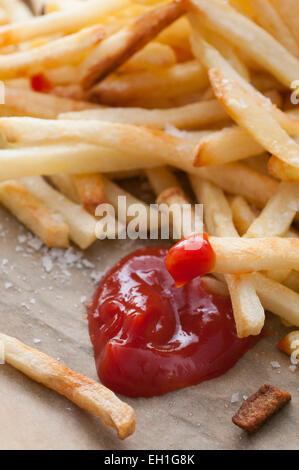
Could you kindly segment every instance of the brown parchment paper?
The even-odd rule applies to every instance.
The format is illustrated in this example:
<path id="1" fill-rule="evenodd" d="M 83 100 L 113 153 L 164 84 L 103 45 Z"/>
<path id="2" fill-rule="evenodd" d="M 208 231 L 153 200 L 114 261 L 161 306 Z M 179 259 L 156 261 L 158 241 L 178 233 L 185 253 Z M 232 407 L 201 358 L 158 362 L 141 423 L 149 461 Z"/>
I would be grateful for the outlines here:
<path id="1" fill-rule="evenodd" d="M 280 326 L 280 321 L 270 315 L 267 322 L 268 330 L 274 334 L 264 339 L 251 351 L 227 374 L 217 379 L 167 395 L 150 399 L 125 400 L 136 409 L 137 421 L 136 433 L 124 442 L 119 441 L 113 431 L 105 428 L 98 419 L 81 410 L 59 395 L 33 382 L 7 365 L 0 365 L 0 449 L 131 449 L 165 449 L 169 450 L 220 449 L 293 449 L 299 447 L 299 369 L 294 373 L 289 370 L 290 360 L 276 349 L 276 343 L 287 330 Z M 90 299 L 95 289 L 94 279 L 126 254 L 135 249 L 144 246 L 145 242 L 111 241 L 97 242 L 83 257 L 95 263 L 95 268 L 80 268 L 71 265 L 63 270 L 55 261 L 50 273 L 45 272 L 44 249 L 32 250 L 24 240 L 29 233 L 9 215 L 0 209 L 0 330 L 63 361 L 69 366 L 96 379 L 92 348 L 89 339 L 83 295 Z M 264 383 L 271 383 L 292 392 L 293 401 L 255 435 L 250 438 L 231 423 L 232 416 L 241 403 L 242 396 L 251 394 Z M 232 405 L 231 400 L 234 393 L 240 393 L 240 401 Z M 273 368 L 273 361 L 279 362 L 281 368 Z"/>

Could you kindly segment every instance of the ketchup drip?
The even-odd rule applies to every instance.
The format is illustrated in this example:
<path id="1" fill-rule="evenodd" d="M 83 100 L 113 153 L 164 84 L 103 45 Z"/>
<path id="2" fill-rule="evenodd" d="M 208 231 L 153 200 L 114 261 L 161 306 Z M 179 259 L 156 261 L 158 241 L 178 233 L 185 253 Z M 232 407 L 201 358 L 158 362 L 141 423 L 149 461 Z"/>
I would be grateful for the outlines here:
<path id="1" fill-rule="evenodd" d="M 155 247 L 136 251 L 119 262 L 104 278 L 100 284 L 88 312 L 90 336 L 94 347 L 97 372 L 102 383 L 117 393 L 132 397 L 149 397 L 159 395 L 204 381 L 221 375 L 233 366 L 243 354 L 257 342 L 258 338 L 241 339 L 237 337 L 230 298 L 213 294 L 204 289 L 201 278 L 197 278 L 178 290 L 165 266 L 167 248 Z"/>

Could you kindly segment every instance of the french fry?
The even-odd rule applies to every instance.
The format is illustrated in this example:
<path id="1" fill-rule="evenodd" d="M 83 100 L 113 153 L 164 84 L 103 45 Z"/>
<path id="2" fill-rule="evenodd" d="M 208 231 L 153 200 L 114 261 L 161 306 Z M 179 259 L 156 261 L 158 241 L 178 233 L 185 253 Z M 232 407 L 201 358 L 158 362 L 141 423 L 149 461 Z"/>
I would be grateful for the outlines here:
<path id="1" fill-rule="evenodd" d="M 156 9 L 148 11 L 140 17 L 133 21 L 133 23 L 104 40 L 86 59 L 82 65 L 82 73 L 81 84 L 84 89 L 89 89 L 119 67 L 155 37 L 162 30 L 185 13 L 185 0 L 175 0 L 170 4 L 161 6 Z"/>
<path id="2" fill-rule="evenodd" d="M 242 274 L 265 270 L 269 271 L 277 269 L 290 269 L 299 270 L 299 240 L 295 238 L 251 238 L 224 238 L 210 237 L 210 242 L 216 254 L 216 262 L 213 271 L 222 274 Z"/>
<path id="3" fill-rule="evenodd" d="M 233 218 L 233 222 L 240 236 L 243 236 L 248 230 L 251 225 L 255 219 L 255 215 L 253 211 L 245 199 L 241 196 L 234 196 L 230 202 L 231 209 Z"/>
<path id="4" fill-rule="evenodd" d="M 269 160 L 268 165 L 268 169 L 270 174 L 275 177 L 283 181 L 285 181 L 294 182 L 299 181 L 299 171 L 297 167 L 290 165 L 283 161 L 279 158 L 275 156 L 272 156 Z"/>
<path id="5" fill-rule="evenodd" d="M 264 310 L 252 284 L 249 277 L 237 276 L 230 275 L 225 275 L 225 279 L 230 293 L 238 336 L 241 338 L 259 334 L 264 326 L 265 316 Z M 222 190 L 211 183 L 191 176 L 190 180 L 198 201 L 204 204 L 205 223 L 209 233 L 216 236 L 234 237 L 238 238 L 238 233 L 233 223 L 232 213 L 227 200 Z"/>
<path id="6" fill-rule="evenodd" d="M 146 126 L 156 129 L 164 129 L 168 123 L 179 129 L 198 129 L 198 128 L 229 120 L 229 117 L 221 105 L 215 100 L 209 101 L 203 101 L 196 103 L 192 103 L 184 106 L 167 109 L 155 109 L 133 108 L 124 108 L 106 107 L 80 112 L 68 112 L 61 114 L 60 119 L 83 120 L 85 119 L 98 120 Z"/>
<path id="7" fill-rule="evenodd" d="M 32 18 L 32 13 L 27 5 L 21 0 L 1 0 L 0 4 L 8 14 L 10 22 L 13 23 L 22 21 L 28 19 Z"/>
<path id="8" fill-rule="evenodd" d="M 171 188 L 180 187 L 178 180 L 172 171 L 165 167 L 160 167 L 152 169 L 146 170 L 146 175 L 154 192 L 156 196 L 159 196 L 162 192 Z"/>
<path id="9" fill-rule="evenodd" d="M 225 283 L 220 281 L 217 279 L 211 276 L 205 276 L 202 278 L 202 282 L 205 288 L 209 291 L 216 295 L 226 296 L 230 296 L 229 291 Z"/>
<path id="10" fill-rule="evenodd" d="M 106 14 L 113 11 L 128 5 L 128 1 L 124 0 L 110 0 L 107 2 L 104 0 L 92 0 L 85 4 L 79 5 L 70 11 L 63 11 L 41 16 L 24 21 L 5 26 L 0 29 L 0 46 L 5 46 L 11 44 L 15 44 L 33 39 L 41 36 L 52 35 L 56 33 L 71 33 L 84 27 L 96 24 Z"/>
<path id="11" fill-rule="evenodd" d="M 51 211 L 46 205 L 33 195 L 24 185 L 17 181 L 10 180 L 0 184 L 0 202 L 30 230 L 45 243 L 49 247 L 69 247 L 69 230 L 68 226 L 58 214 Z"/>
<path id="12" fill-rule="evenodd" d="M 70 142 L 65 142 L 60 144 L 44 145 L 29 147 L 4 149 L 0 149 L 0 181 L 30 176 L 60 174 L 58 173 L 79 174 L 85 172 L 101 172 L 105 173 L 117 171 L 138 170 L 155 167 L 161 165 L 161 159 L 155 158 L 154 154 L 149 160 L 148 156 L 137 158 L 121 151 L 116 151 L 110 148 L 79 143 L 75 145 Z"/>
<path id="13" fill-rule="evenodd" d="M 298 45 L 299 45 L 298 21 L 299 18 L 298 13 L 298 6 L 296 0 L 271 0 L 271 1 L 283 19 L 290 29 L 296 40 Z"/>
<path id="14" fill-rule="evenodd" d="M 60 189 L 62 184 L 67 184 L 71 187 L 70 191 L 72 195 L 71 199 L 83 205 L 86 211 L 95 216 L 95 209 L 101 204 L 107 202 L 103 180 L 100 173 L 92 173 L 94 174 L 67 175 L 55 175 L 49 178 L 52 183 Z M 63 193 L 66 193 L 66 190 L 61 189 Z M 60 184 L 58 183 L 58 179 L 60 180 Z"/>
<path id="15" fill-rule="evenodd" d="M 291 356 L 291 360 L 292 364 L 297 365 L 299 362 L 299 331 L 293 331 L 284 337 L 278 344 L 278 348 L 285 353 L 290 356 Z M 298 327 L 298 324 L 294 325 Z"/>
<path id="16" fill-rule="evenodd" d="M 253 221 L 246 234 L 247 237 L 259 237 L 261 238 L 266 236 L 270 237 L 283 236 L 287 233 L 299 208 L 299 184 L 295 183 L 281 183 L 276 193 L 269 201 L 258 217 Z"/>
<path id="17" fill-rule="evenodd" d="M 0 55 L 0 77 L 2 80 L 37 74 L 43 72 L 44 68 L 54 68 L 67 64 L 65 63 L 74 64 L 80 62 L 91 49 L 95 45 L 102 40 L 105 34 L 105 28 L 102 26 L 94 26 L 82 30 L 66 37 L 60 38 L 33 49 L 17 52 L 12 54 Z M 55 54 L 52 53 L 55 49 Z"/>
<path id="18" fill-rule="evenodd" d="M 122 66 L 121 71 L 124 72 L 133 72 L 139 70 L 149 69 L 156 68 L 165 68 L 173 66 L 176 64 L 176 56 L 174 51 L 169 45 L 163 44 L 156 42 L 149 42 L 145 47 L 135 54 Z"/>
<path id="19" fill-rule="evenodd" d="M 70 238 L 82 249 L 88 248 L 96 239 L 96 234 L 95 232 L 97 220 L 93 217 L 80 206 L 75 204 L 53 188 L 41 177 L 30 177 L 28 178 L 23 178 L 21 181 L 29 190 L 34 196 L 43 201 L 46 206 L 62 215 L 70 230 Z"/>
<path id="20" fill-rule="evenodd" d="M 249 0 L 250 7 L 258 23 L 293 55 L 298 58 L 299 56 L 299 48 L 294 37 L 280 16 L 271 3 L 271 1 L 255 0 Z"/>
<path id="21" fill-rule="evenodd" d="M 294 80 L 298 79 L 299 73 L 299 61 L 292 55 L 276 40 L 260 27 L 238 12 L 226 4 L 218 0 L 189 0 L 189 3 L 198 19 L 202 23 L 211 30 L 215 30 L 224 37 L 231 43 L 244 50 L 247 55 L 256 62 L 264 69 L 270 72 L 288 88 Z"/>
<path id="22" fill-rule="evenodd" d="M 136 72 L 122 75 L 111 76 L 99 84 L 95 86 L 90 95 L 92 101 L 108 105 L 117 106 L 130 106 L 151 108 L 172 107 L 176 104 L 172 102 L 177 98 L 188 94 L 200 92 L 206 88 L 208 84 L 208 79 L 207 74 L 203 66 L 197 61 L 192 60 L 166 69 Z"/>
<path id="23" fill-rule="evenodd" d="M 25 118 L 0 118 L 0 129 L 9 141 L 14 143 L 19 142 L 30 144 L 58 142 L 67 140 L 79 143 L 86 143 L 103 146 L 120 151 L 133 157 L 138 158 L 147 157 L 151 161 L 153 157 L 166 161 L 169 154 L 172 159 L 181 160 L 186 160 L 190 162 L 195 158 L 197 150 L 197 145 L 187 140 L 172 136 L 159 131 L 130 125 L 110 123 L 99 121 L 88 121 L 46 120 L 36 119 L 27 117 Z"/>
<path id="24" fill-rule="evenodd" d="M 295 292 L 299 293 L 299 272 L 295 271 L 291 271 L 288 276 L 283 282 L 284 285 L 290 289 L 294 290 Z"/>
<path id="25" fill-rule="evenodd" d="M 57 118 L 59 114 L 97 108 L 96 106 L 90 103 L 86 102 L 77 101 L 65 98 L 61 98 L 53 95 L 42 93 L 6 86 L 5 89 L 5 106 L 9 107 L 16 114 L 21 113 L 28 116 L 37 117 L 47 119 L 53 119 Z"/>
<path id="26" fill-rule="evenodd" d="M 100 418 L 104 425 L 116 429 L 120 439 L 124 439 L 131 435 L 135 429 L 135 414 L 132 408 L 117 398 L 115 394 L 107 388 L 82 374 L 74 371 L 70 369 L 60 362 L 45 354 L 35 349 L 28 347 L 16 339 L 0 333 L 0 340 L 4 346 L 5 352 L 5 361 L 12 366 L 33 380 L 51 389 L 64 396 L 81 408 Z"/>
<path id="27" fill-rule="evenodd" d="M 269 156 L 266 152 L 262 154 L 254 157 L 250 157 L 243 161 L 245 164 L 254 170 L 267 176 L 269 175 L 268 170 L 268 166 Z"/>
<path id="28" fill-rule="evenodd" d="M 210 79 L 216 96 L 230 115 L 240 126 L 245 128 L 254 138 L 258 142 L 267 150 L 271 153 L 275 154 L 278 158 L 291 165 L 299 167 L 299 147 L 294 140 L 290 138 L 268 111 L 260 106 L 259 102 L 255 101 L 253 96 L 237 82 L 226 77 L 219 70 L 211 69 L 209 73 Z"/>

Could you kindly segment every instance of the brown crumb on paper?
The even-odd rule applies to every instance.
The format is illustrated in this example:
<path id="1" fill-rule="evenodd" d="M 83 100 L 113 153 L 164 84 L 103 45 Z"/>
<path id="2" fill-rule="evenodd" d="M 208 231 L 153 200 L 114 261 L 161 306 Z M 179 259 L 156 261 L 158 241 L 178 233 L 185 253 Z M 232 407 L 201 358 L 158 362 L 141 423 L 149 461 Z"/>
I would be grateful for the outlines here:
<path id="1" fill-rule="evenodd" d="M 271 385 L 265 384 L 254 394 L 249 397 L 243 404 L 237 413 L 232 418 L 233 423 L 251 434 L 258 430 L 268 418 L 278 411 L 291 400 L 291 395 L 287 392 L 281 390 Z"/>

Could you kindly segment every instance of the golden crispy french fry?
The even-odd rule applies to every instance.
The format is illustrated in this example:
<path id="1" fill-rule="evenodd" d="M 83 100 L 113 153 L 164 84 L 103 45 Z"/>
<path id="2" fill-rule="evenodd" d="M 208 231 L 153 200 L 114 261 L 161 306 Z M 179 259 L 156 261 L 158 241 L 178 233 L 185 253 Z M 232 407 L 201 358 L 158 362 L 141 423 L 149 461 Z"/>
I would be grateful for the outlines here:
<path id="1" fill-rule="evenodd" d="M 230 293 L 238 336 L 241 338 L 253 335 L 259 335 L 264 325 L 265 317 L 264 310 L 252 284 L 249 277 L 225 275 L 225 279 Z M 234 237 L 238 238 L 238 233 L 233 223 L 232 211 L 222 190 L 211 183 L 200 179 L 191 175 L 190 180 L 198 201 L 204 204 L 204 209 L 205 223 L 209 233 L 216 236 Z"/>
<path id="2" fill-rule="evenodd" d="M 244 197 L 240 196 L 234 196 L 230 202 L 231 209 L 233 218 L 233 222 L 240 236 L 243 236 L 248 230 L 251 225 L 254 221 L 256 217 L 253 211 Z"/>
<path id="3" fill-rule="evenodd" d="M 258 217 L 253 221 L 246 234 L 247 237 L 263 237 L 267 236 L 269 237 L 284 236 L 288 231 L 299 208 L 299 183 L 281 183 L 276 193 L 268 202 Z"/>
<path id="4" fill-rule="evenodd" d="M 167 69 L 144 71 L 108 77 L 106 80 L 95 86 L 91 94 L 92 101 L 114 106 L 129 106 L 152 108 L 161 108 L 166 101 L 167 106 L 163 107 L 173 107 L 172 100 L 185 95 L 200 92 L 206 88 L 208 84 L 208 79 L 207 74 L 203 66 L 197 61 L 192 60 L 181 64 L 177 64 Z"/>
<path id="5" fill-rule="evenodd" d="M 164 191 L 170 188 L 180 187 L 179 181 L 171 170 L 166 167 L 159 167 L 147 170 L 146 171 L 146 175 L 153 190 L 156 196 L 158 196 Z"/>
<path id="6" fill-rule="evenodd" d="M 95 232 L 97 220 L 93 217 L 80 206 L 71 201 L 51 187 L 42 177 L 29 177 L 27 178 L 23 178 L 21 181 L 29 190 L 34 196 L 43 201 L 46 206 L 62 215 L 70 230 L 69 237 L 82 249 L 87 249 L 96 239 L 96 232 Z"/>
<path id="7" fill-rule="evenodd" d="M 270 174 L 279 179 L 283 181 L 285 181 L 294 182 L 299 181 L 299 170 L 297 167 L 290 165 L 283 161 L 279 158 L 275 156 L 272 156 L 269 160 L 268 165 L 268 169 Z"/>
<path id="8" fill-rule="evenodd" d="M 161 159 L 154 156 L 150 158 L 141 156 L 137 158 L 129 154 L 105 147 L 79 143 L 65 142 L 60 144 L 44 145 L 20 148 L 0 149 L 0 181 L 30 176 L 41 175 L 53 175 L 61 173 L 78 174 L 85 172 L 101 172 L 105 173 L 118 171 L 137 170 L 159 166 L 161 165 Z"/>
<path id="9" fill-rule="evenodd" d="M 66 37 L 60 38 L 33 49 L 13 53 L 0 56 L 0 79 L 9 79 L 36 74 L 43 72 L 44 68 L 55 68 L 67 64 L 77 64 L 92 48 L 92 47 L 102 40 L 105 34 L 105 28 L 102 26 L 94 26 L 82 30 Z"/>
<path id="10" fill-rule="evenodd" d="M 299 48 L 294 37 L 287 26 L 283 21 L 279 14 L 275 9 L 271 3 L 271 1 L 257 0 L 249 0 L 250 7 L 258 23 L 293 55 L 298 58 L 299 56 Z"/>
<path id="11" fill-rule="evenodd" d="M 277 345 L 280 350 L 291 356 L 291 360 L 292 364 L 296 365 L 299 364 L 299 331 L 293 331 L 284 337 Z M 294 325 L 298 327 L 298 324 Z"/>
<path id="12" fill-rule="evenodd" d="M 192 161 L 195 157 L 197 152 L 197 145 L 188 140 L 172 136 L 156 130 L 129 125 L 103 122 L 101 121 L 78 121 L 56 120 L 44 120 L 26 117 L 27 118 L 0 118 L 0 129 L 10 142 L 20 142 L 29 144 L 46 143 L 44 142 L 52 143 L 66 140 L 78 143 L 86 143 L 103 146 L 123 152 L 137 158 L 160 158 L 160 161 L 166 160 L 169 154 L 172 159 Z"/>
<path id="13" fill-rule="evenodd" d="M 175 0 L 170 4 L 161 6 L 156 9 L 148 11 L 140 17 L 133 21 L 133 23 L 104 40 L 86 59 L 82 65 L 81 83 L 84 89 L 89 89 L 119 67 L 155 37 L 162 30 L 185 13 L 185 0 Z"/>
<path id="14" fill-rule="evenodd" d="M 170 67 L 176 64 L 176 56 L 174 50 L 168 45 L 156 42 L 149 42 L 145 47 L 135 54 L 122 66 L 121 71 L 124 72 L 133 72 L 139 70 L 149 69 L 156 68 L 165 68 Z"/>
<path id="15" fill-rule="evenodd" d="M 67 184 L 71 188 L 67 191 L 72 193 L 72 197 L 69 197 L 76 202 L 82 204 L 86 211 L 95 216 L 95 209 L 101 204 L 107 202 L 107 199 L 105 193 L 105 189 L 102 177 L 100 173 L 95 173 L 91 174 L 70 175 L 54 175 L 48 179 L 61 190 L 61 185 Z M 62 189 L 62 193 L 66 194 L 66 189 Z"/>
<path id="16" fill-rule="evenodd" d="M 287 87 L 290 87 L 292 82 L 298 78 L 299 74 L 299 61 L 292 55 L 276 40 L 260 27 L 250 20 L 226 4 L 218 0 L 189 0 L 189 4 L 192 6 L 194 13 L 198 20 L 211 30 L 215 30 L 227 39 L 231 43 L 244 50 L 244 52 L 264 69 L 270 72 Z"/>
<path id="17" fill-rule="evenodd" d="M 104 425 L 116 429 L 120 439 L 124 439 L 131 435 L 135 429 L 135 414 L 132 408 L 117 398 L 115 394 L 107 388 L 82 374 L 74 371 L 70 369 L 60 362 L 49 356 L 35 349 L 28 347 L 16 339 L 0 333 L 0 340 L 4 346 L 6 362 L 33 380 L 44 385 L 49 388 L 64 396 L 81 408 L 86 410 L 101 419 Z"/>
<path id="18" fill-rule="evenodd" d="M 299 18 L 298 13 L 298 5 L 296 0 L 271 0 L 271 1 L 281 16 L 284 21 L 290 29 L 296 40 L 299 46 L 299 41 L 298 22 Z"/>
<path id="19" fill-rule="evenodd" d="M 240 126 L 245 128 L 254 138 L 259 143 L 267 150 L 275 155 L 286 163 L 299 167 L 299 147 L 295 141 L 288 136 L 268 110 L 261 107 L 259 102 L 255 100 L 253 95 L 252 95 L 236 81 L 230 79 L 221 73 L 219 70 L 211 69 L 209 74 L 212 85 L 217 98 L 231 116 Z"/>
<path id="20" fill-rule="evenodd" d="M 59 114 L 97 108 L 97 106 L 87 102 L 77 101 L 48 94 L 35 92 L 30 90 L 26 90 L 18 88 L 14 88 L 10 86 L 5 86 L 5 106 L 9 107 L 15 114 L 21 113 L 28 116 L 37 117 L 47 119 L 55 119 Z"/>
<path id="21" fill-rule="evenodd" d="M 0 202 L 30 230 L 45 243 L 49 247 L 69 247 L 69 230 L 68 226 L 58 214 L 51 211 L 42 201 L 37 198 L 22 184 L 19 181 L 9 180 L 0 184 Z"/>
<path id="22" fill-rule="evenodd" d="M 18 22 L 32 18 L 32 13 L 29 7 L 26 5 L 24 1 L 20 0 L 1 0 L 0 4 L 4 9 L 7 13 L 9 18 L 9 22 L 13 23 Z"/>
<path id="23" fill-rule="evenodd" d="M 59 33 L 68 33 L 73 32 L 87 26 L 97 24 L 101 17 L 108 13 L 128 5 L 127 0 L 109 0 L 109 2 L 102 0 L 92 0 L 85 4 L 79 5 L 70 11 L 64 11 L 41 16 L 6 26 L 0 29 L 0 45 L 4 46 L 30 40 L 37 37 Z"/>
<path id="24" fill-rule="evenodd" d="M 105 107 L 81 112 L 67 112 L 58 117 L 61 119 L 82 120 L 86 119 L 97 120 L 147 126 L 156 129 L 165 129 L 168 123 L 179 129 L 197 129 L 201 127 L 228 121 L 229 117 L 217 100 L 211 100 L 209 101 L 203 101 L 196 103 L 192 103 L 184 106 L 167 109 L 122 108 L 111 107 L 109 108 Z"/>
<path id="25" fill-rule="evenodd" d="M 270 238 L 222 238 L 210 237 L 210 242 L 216 254 L 216 262 L 213 271 L 222 274 L 243 274 L 266 270 L 285 269 L 290 269 L 299 270 L 299 240 L 295 238 Z"/>

